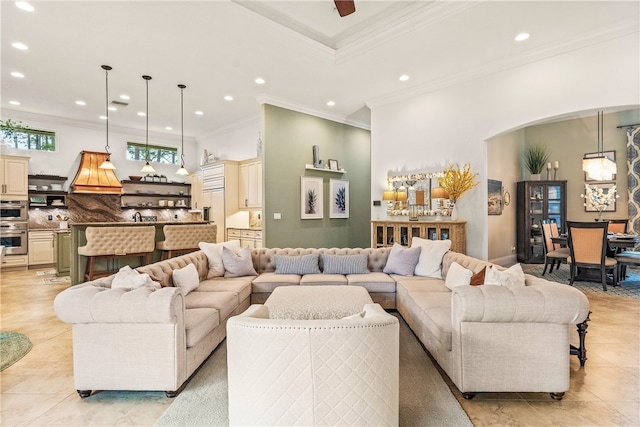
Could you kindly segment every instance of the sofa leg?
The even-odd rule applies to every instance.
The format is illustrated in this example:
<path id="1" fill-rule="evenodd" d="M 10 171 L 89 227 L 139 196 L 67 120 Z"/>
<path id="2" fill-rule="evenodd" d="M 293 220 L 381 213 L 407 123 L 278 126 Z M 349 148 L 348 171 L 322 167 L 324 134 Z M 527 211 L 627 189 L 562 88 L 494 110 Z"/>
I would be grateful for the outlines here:
<path id="1" fill-rule="evenodd" d="M 92 391 L 93 390 L 77 390 L 77 392 L 81 399 L 82 397 L 83 399 L 90 396 Z"/>
<path id="2" fill-rule="evenodd" d="M 462 395 L 464 399 L 469 400 L 473 399 L 475 397 L 476 393 L 474 392 L 463 392 Z"/>
<path id="3" fill-rule="evenodd" d="M 563 399 L 565 392 L 560 392 L 556 393 L 552 392 L 551 394 L 550 392 L 550 397 L 555 400 L 557 400 L 559 401 Z"/>

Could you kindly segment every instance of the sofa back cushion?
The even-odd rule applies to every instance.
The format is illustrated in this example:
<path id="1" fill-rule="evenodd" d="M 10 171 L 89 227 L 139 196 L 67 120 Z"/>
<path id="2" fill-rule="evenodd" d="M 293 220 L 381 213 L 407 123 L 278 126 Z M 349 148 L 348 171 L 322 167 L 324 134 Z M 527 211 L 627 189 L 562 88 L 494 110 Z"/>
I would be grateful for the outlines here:
<path id="1" fill-rule="evenodd" d="M 261 248 L 253 250 L 253 260 L 255 269 L 259 274 L 265 272 L 275 272 L 276 268 L 275 255 L 304 255 L 314 253 L 318 253 L 320 256 L 319 264 L 321 271 L 324 267 L 322 254 L 341 255 L 350 255 L 367 254 L 367 267 L 370 272 L 382 272 L 386 264 L 390 248 Z"/>
<path id="2" fill-rule="evenodd" d="M 174 270 L 182 268 L 189 264 L 194 264 L 197 270 L 200 281 L 206 279 L 209 268 L 207 258 L 203 251 L 200 250 L 180 256 L 136 268 L 137 272 L 150 274 L 149 275 L 152 280 L 159 282 L 163 287 L 174 286 L 172 275 Z"/>

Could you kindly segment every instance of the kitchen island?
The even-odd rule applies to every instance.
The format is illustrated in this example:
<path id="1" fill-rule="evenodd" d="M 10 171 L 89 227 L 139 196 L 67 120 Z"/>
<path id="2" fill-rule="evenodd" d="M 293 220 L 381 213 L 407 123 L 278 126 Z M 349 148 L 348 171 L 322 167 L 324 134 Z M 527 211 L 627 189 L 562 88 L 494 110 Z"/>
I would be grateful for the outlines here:
<path id="1" fill-rule="evenodd" d="M 70 223 L 71 245 L 71 262 L 70 271 L 72 285 L 76 285 L 85 281 L 84 275 L 86 266 L 87 258 L 78 254 L 78 247 L 86 245 L 87 241 L 85 233 L 87 227 L 120 227 L 143 226 L 155 226 L 155 242 L 164 240 L 163 226 L 168 225 L 183 225 L 208 224 L 208 221 L 185 221 L 163 222 L 130 222 L 98 222 Z M 134 268 L 139 265 L 139 257 L 135 256 L 129 257 L 119 257 L 112 259 L 101 259 L 96 262 L 96 270 L 108 271 L 117 270 L 125 265 L 129 265 Z M 155 250 L 151 256 L 151 262 L 159 261 L 161 255 L 159 250 Z"/>

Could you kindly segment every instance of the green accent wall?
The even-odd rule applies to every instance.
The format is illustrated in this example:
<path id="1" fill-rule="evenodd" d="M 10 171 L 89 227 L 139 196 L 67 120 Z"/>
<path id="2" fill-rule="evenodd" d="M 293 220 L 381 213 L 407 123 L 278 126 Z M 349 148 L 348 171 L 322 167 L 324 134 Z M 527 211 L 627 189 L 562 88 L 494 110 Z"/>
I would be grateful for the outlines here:
<path id="1" fill-rule="evenodd" d="M 371 144 L 370 131 L 263 103 L 262 110 L 263 169 L 263 247 L 370 247 L 370 220 Z M 323 177 L 323 219 L 301 219 L 301 176 Z M 349 219 L 329 219 L 329 179 L 341 179 L 349 181 Z M 320 160 L 335 159 L 346 172 L 342 174 L 305 169 L 305 164 L 313 164 L 313 145 L 318 145 Z M 275 220 L 273 213 L 281 213 L 281 220 Z"/>

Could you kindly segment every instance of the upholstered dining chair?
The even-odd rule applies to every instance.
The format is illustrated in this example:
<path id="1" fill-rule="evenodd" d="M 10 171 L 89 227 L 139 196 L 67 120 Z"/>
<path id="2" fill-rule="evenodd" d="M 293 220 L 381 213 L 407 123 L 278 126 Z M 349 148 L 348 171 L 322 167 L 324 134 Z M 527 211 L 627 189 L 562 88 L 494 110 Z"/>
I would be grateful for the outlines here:
<path id="1" fill-rule="evenodd" d="M 561 263 L 567 263 L 567 259 L 570 255 L 570 251 L 568 247 L 563 248 L 559 245 L 552 242 L 552 237 L 557 237 L 559 234 L 557 224 L 548 220 L 542 219 L 540 224 L 543 238 L 543 250 L 545 258 L 545 265 L 542 273 L 543 277 L 549 265 L 550 266 L 549 273 L 551 273 L 556 264 L 558 269 Z"/>
<path id="2" fill-rule="evenodd" d="M 608 222 L 609 223 L 608 230 L 609 233 L 622 234 L 626 234 L 628 231 L 628 226 L 629 222 L 628 219 L 609 219 Z"/>
<path id="3" fill-rule="evenodd" d="M 595 269 L 599 270 L 603 290 L 607 292 L 607 271 L 611 270 L 613 277 L 613 286 L 617 286 L 617 279 L 618 273 L 617 262 L 615 258 L 607 257 L 607 236 L 608 222 L 583 222 L 567 221 L 568 237 L 568 243 L 570 251 L 570 255 L 568 262 L 570 265 L 570 285 L 572 285 L 576 276 L 578 268 L 585 269 Z"/>

